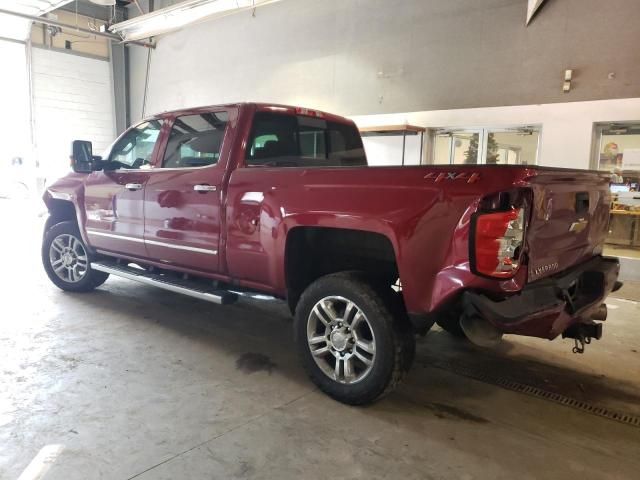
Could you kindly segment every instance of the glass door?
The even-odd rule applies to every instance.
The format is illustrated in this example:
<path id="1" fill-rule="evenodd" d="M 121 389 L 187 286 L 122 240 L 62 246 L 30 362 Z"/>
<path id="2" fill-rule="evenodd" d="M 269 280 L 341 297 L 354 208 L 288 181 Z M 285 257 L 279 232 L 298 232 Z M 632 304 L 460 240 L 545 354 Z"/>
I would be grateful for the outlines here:
<path id="1" fill-rule="evenodd" d="M 539 149 L 540 133 L 540 128 L 527 126 L 525 127 L 517 127 L 505 129 L 488 129 L 486 134 L 487 136 L 487 149 L 484 157 L 487 164 L 511 165 L 532 164 L 536 164 Z"/>
<path id="2" fill-rule="evenodd" d="M 433 157 L 436 164 L 474 164 L 481 163 L 479 152 L 482 152 L 482 130 L 472 130 L 468 129 L 460 130 L 450 130 L 440 129 L 435 131 L 433 139 L 434 151 Z"/>
<path id="3" fill-rule="evenodd" d="M 610 186 L 612 197 L 611 212 L 608 235 L 604 252 L 609 255 L 640 258 L 640 122 L 599 123 L 595 126 L 593 167 L 610 173 Z"/>
<path id="4" fill-rule="evenodd" d="M 433 134 L 433 159 L 435 164 L 500 164 L 505 165 L 536 164 L 539 149 L 540 133 L 540 127 L 524 126 L 509 128 L 452 129 L 436 129 Z"/>

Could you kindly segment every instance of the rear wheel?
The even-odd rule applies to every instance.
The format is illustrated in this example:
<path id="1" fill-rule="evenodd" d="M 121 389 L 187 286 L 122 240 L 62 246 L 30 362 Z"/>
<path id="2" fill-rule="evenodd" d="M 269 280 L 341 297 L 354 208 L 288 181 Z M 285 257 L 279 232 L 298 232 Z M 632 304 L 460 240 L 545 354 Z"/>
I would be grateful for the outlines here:
<path id="1" fill-rule="evenodd" d="M 369 403 L 391 391 L 400 381 L 411 365 L 415 351 L 415 338 L 407 322 L 397 314 L 391 295 L 366 280 L 363 276 L 353 273 L 339 273 L 322 277 L 307 288 L 303 294 L 296 309 L 295 320 L 295 336 L 303 364 L 313 382 L 324 392 L 340 402 L 356 405 Z"/>
<path id="2" fill-rule="evenodd" d="M 43 265 L 48 276 L 55 285 L 65 291 L 84 292 L 91 291 L 106 281 L 109 275 L 105 273 L 97 271 L 91 269 L 90 255 L 83 241 L 76 224 L 72 222 L 62 222 L 54 226 L 45 233 L 42 249 L 42 257 Z"/>

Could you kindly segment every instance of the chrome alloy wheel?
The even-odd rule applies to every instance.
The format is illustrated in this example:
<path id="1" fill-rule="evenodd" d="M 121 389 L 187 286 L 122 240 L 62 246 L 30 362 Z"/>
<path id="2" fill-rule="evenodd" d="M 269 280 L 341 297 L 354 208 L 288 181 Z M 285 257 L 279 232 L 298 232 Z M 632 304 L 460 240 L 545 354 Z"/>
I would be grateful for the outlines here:
<path id="1" fill-rule="evenodd" d="M 80 281 L 87 274 L 88 268 L 88 257 L 85 249 L 81 241 L 73 235 L 67 234 L 61 234 L 54 239 L 50 246 L 49 255 L 50 265 L 57 276 L 65 282 L 75 283 Z"/>
<path id="2" fill-rule="evenodd" d="M 369 374 L 373 366 L 376 354 L 375 345 L 375 338 L 372 327 L 363 311 L 353 302 L 343 297 L 335 296 L 328 296 L 318 301 L 312 309 L 307 321 L 307 337 L 308 345 L 315 362 L 325 375 L 339 383 L 352 384 L 359 382 Z"/>

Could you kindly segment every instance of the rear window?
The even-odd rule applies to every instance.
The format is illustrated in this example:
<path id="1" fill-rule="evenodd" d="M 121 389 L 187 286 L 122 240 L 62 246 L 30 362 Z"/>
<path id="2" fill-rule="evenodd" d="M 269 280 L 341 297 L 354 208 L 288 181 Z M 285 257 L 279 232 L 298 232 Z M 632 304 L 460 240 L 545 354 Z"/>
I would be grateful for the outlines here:
<path id="1" fill-rule="evenodd" d="M 255 116 L 249 144 L 247 150 L 246 162 L 248 166 L 311 167 L 366 166 L 366 158 L 361 138 L 358 131 L 354 126 L 313 117 L 288 115 L 268 112 L 258 112 Z"/>

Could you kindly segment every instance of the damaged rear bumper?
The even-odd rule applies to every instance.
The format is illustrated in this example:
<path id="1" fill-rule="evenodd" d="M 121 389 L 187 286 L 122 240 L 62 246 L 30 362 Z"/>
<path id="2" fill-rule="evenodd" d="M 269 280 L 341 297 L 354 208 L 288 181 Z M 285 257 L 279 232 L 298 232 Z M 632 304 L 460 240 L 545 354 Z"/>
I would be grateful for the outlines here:
<path id="1" fill-rule="evenodd" d="M 540 280 L 527 285 L 520 293 L 502 300 L 494 300 L 480 293 L 468 291 L 463 294 L 464 315 L 478 315 L 489 322 L 501 332 L 529 336 L 552 339 L 565 332 L 570 332 L 565 336 L 571 336 L 571 328 L 579 324 L 594 324 L 593 320 L 602 320 L 602 305 L 609 293 L 620 288 L 623 284 L 617 280 L 620 268 L 618 258 L 598 256 L 556 276 Z M 595 328 L 598 338 L 601 333 L 601 327 L 599 323 Z"/>

